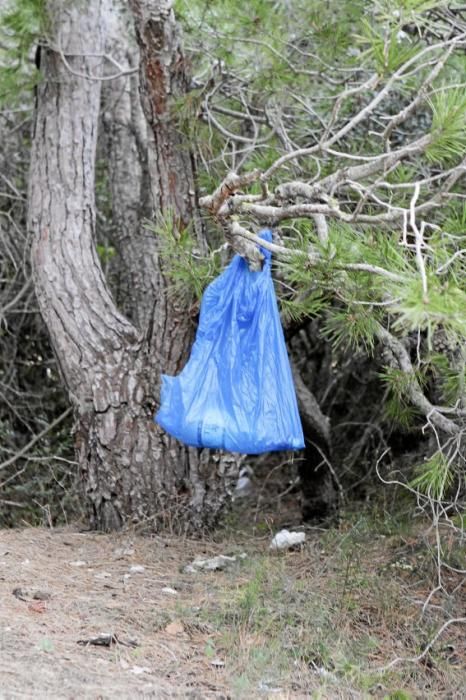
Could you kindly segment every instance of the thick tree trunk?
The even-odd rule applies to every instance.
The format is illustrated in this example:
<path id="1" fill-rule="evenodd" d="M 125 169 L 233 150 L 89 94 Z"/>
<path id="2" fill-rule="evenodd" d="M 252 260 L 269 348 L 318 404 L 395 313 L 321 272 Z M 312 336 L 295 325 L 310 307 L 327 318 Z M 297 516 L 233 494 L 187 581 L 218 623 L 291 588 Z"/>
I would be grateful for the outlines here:
<path id="1" fill-rule="evenodd" d="M 107 51 L 125 71 L 137 71 L 103 83 L 101 117 L 103 126 L 99 139 L 99 150 L 102 158 L 106 159 L 112 218 L 111 225 L 111 237 L 118 254 L 115 266 L 117 270 L 117 297 L 119 306 L 140 330 L 146 329 L 149 323 L 158 289 L 154 264 L 157 254 L 157 242 L 153 233 L 143 224 L 153 213 L 150 176 L 148 162 L 149 153 L 147 133 L 147 123 L 142 109 L 139 90 L 139 51 L 134 30 L 132 14 L 124 0 L 113 0 L 109 13 L 109 28 L 106 45 Z"/>
<path id="2" fill-rule="evenodd" d="M 83 483 L 90 509 L 91 525 L 104 529 L 116 529 L 129 519 L 164 521 L 172 526 L 197 527 L 213 522 L 224 504 L 237 472 L 235 460 L 211 460 L 208 453 L 182 447 L 158 429 L 152 420 L 154 387 L 158 385 L 161 358 L 169 372 L 179 369 L 189 347 L 192 331 L 183 309 L 168 301 L 161 281 L 150 334 L 143 335 L 117 310 L 104 279 L 95 247 L 94 166 L 101 89 L 102 59 L 96 56 L 103 53 L 107 14 L 107 0 L 86 0 L 80 4 L 52 1 L 48 3 L 53 44 L 43 52 L 42 68 L 45 76 L 39 87 L 36 126 L 31 158 L 28 224 L 33 237 L 32 259 L 37 297 L 77 416 L 76 442 Z M 159 188 L 179 210 L 183 222 L 190 214 L 191 199 L 186 202 L 179 171 L 171 172 L 172 160 L 158 158 Z M 172 147 L 169 140 L 160 150 Z M 164 279 L 159 265 L 159 281 Z"/>
<path id="3" fill-rule="evenodd" d="M 178 126 L 176 111 L 177 101 L 185 95 L 188 82 L 178 29 L 172 8 L 172 0 L 131 0 L 130 4 L 133 10 L 137 38 L 140 48 L 140 82 L 141 102 L 147 120 L 149 144 L 148 155 L 153 213 L 155 217 L 169 216 L 177 232 L 190 226 L 196 235 L 199 247 L 205 249 L 205 241 L 196 202 L 193 161 L 190 147 Z M 187 358 L 187 350 L 191 345 L 195 327 L 184 304 L 168 293 L 171 285 L 164 271 L 162 258 L 158 253 L 159 242 L 155 236 L 155 250 L 151 248 L 152 283 L 155 287 L 156 302 L 147 335 L 151 352 L 160 358 L 165 373 L 174 374 L 180 371 Z"/>
<path id="4" fill-rule="evenodd" d="M 151 140 L 150 156 L 152 161 L 150 166 L 154 208 L 166 214 L 170 212 L 175 216 L 175 225 L 180 229 L 192 225 L 198 236 L 199 245 L 204 245 L 196 199 L 193 159 L 191 149 L 178 126 L 177 101 L 184 97 L 189 87 L 189 79 L 179 31 L 172 8 L 172 0 L 130 0 L 135 20 L 136 34 L 141 53 L 140 85 L 142 106 L 148 123 Z"/>

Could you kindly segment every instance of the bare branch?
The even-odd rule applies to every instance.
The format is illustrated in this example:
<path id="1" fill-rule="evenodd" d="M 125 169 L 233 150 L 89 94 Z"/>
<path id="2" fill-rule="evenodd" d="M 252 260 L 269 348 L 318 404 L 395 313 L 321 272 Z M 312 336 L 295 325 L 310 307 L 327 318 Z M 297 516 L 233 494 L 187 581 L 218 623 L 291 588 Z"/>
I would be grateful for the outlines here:
<path id="1" fill-rule="evenodd" d="M 418 183 L 416 183 L 413 196 L 410 205 L 410 224 L 412 229 L 415 234 L 415 238 L 416 260 L 422 282 L 424 298 L 424 302 L 428 302 L 428 296 L 427 277 L 424 259 L 422 253 L 422 248 L 424 244 L 423 237 L 423 226 L 420 230 L 416 223 L 416 202 L 419 196 L 420 191 L 420 187 Z"/>
<path id="2" fill-rule="evenodd" d="M 209 210 L 211 214 L 216 215 L 226 200 L 239 189 L 244 186 L 252 183 L 258 180 L 260 175 L 259 171 L 256 170 L 244 175 L 239 175 L 233 172 L 229 173 L 213 194 L 202 197 L 199 202 L 200 206 Z"/>
<path id="3" fill-rule="evenodd" d="M 417 663 L 425 657 L 439 638 L 447 628 L 454 624 L 466 624 L 466 617 L 457 617 L 455 618 L 451 618 L 444 623 L 439 629 L 434 636 L 419 655 L 414 657 L 398 657 L 394 659 L 388 664 L 382 667 L 377 668 L 376 670 L 381 673 L 385 672 L 388 670 L 401 663 Z"/>
<path id="4" fill-rule="evenodd" d="M 441 72 L 446 62 L 454 49 L 454 45 L 452 44 L 445 53 L 443 57 L 436 63 L 433 69 L 424 81 L 419 90 L 415 98 L 411 101 L 409 105 L 392 117 L 383 134 L 383 141 L 387 144 L 394 129 L 406 120 L 427 97 L 427 89 Z"/>
<path id="5" fill-rule="evenodd" d="M 9 466 L 28 453 L 29 450 L 47 434 L 53 430 L 58 425 L 71 413 L 72 409 L 73 408 L 69 407 L 51 423 L 39 433 L 32 438 L 27 444 L 11 457 L 0 464 L 0 471 Z"/>

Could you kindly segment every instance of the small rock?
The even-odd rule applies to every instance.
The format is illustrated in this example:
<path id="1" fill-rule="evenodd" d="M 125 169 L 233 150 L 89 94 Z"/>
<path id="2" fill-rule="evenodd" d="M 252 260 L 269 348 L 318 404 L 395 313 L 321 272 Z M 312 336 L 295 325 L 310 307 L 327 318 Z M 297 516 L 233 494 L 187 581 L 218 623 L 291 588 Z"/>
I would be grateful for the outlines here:
<path id="1" fill-rule="evenodd" d="M 199 571 L 210 571 L 223 570 L 238 560 L 236 556 L 219 555 L 215 557 L 207 559 L 196 559 L 190 564 L 184 567 L 183 572 L 186 573 L 196 573 Z"/>
<path id="2" fill-rule="evenodd" d="M 69 564 L 70 566 L 79 567 L 86 566 L 87 564 L 87 562 L 86 561 L 78 560 L 76 561 L 70 561 Z"/>
<path id="3" fill-rule="evenodd" d="M 115 559 L 122 559 L 128 556 L 130 556 L 134 554 L 134 548 L 130 546 L 125 546 L 127 547 L 120 547 L 115 549 L 114 551 L 114 555 Z"/>
<path id="4" fill-rule="evenodd" d="M 130 574 L 137 573 L 142 573 L 145 571 L 145 567 L 141 565 L 131 565 L 129 569 Z"/>
<path id="5" fill-rule="evenodd" d="M 111 577 L 112 575 L 111 573 L 107 572 L 104 571 L 104 572 L 99 573 L 94 576 L 97 579 L 105 579 Z"/>
<path id="6" fill-rule="evenodd" d="M 178 592 L 174 589 L 170 587 L 166 587 L 162 588 L 161 592 L 167 595 L 171 595 L 174 596 L 178 595 Z"/>
<path id="7" fill-rule="evenodd" d="M 184 633 L 184 627 L 182 623 L 178 621 L 174 621 L 170 623 L 164 628 L 165 632 L 171 635 L 178 635 Z"/>
<path id="8" fill-rule="evenodd" d="M 39 600 L 46 601 L 51 599 L 51 593 L 47 591 L 39 590 L 37 590 L 33 595 L 33 599 L 35 600 Z"/>
<path id="9" fill-rule="evenodd" d="M 136 675 L 138 675 L 146 673 L 150 673 L 150 669 L 147 667 L 133 666 L 130 671 Z"/>
<path id="10" fill-rule="evenodd" d="M 28 593 L 23 589 L 19 587 L 13 589 L 12 594 L 18 599 L 24 602 L 26 602 L 28 598 Z"/>
<path id="11" fill-rule="evenodd" d="M 77 644 L 84 646 L 92 645 L 102 647 L 106 647 L 110 648 L 114 645 L 118 645 L 135 648 L 139 646 L 138 642 L 134 640 L 123 640 L 119 638 L 116 634 L 112 633 L 101 633 L 96 637 L 85 639 L 77 640 Z"/>
<path id="12" fill-rule="evenodd" d="M 291 532 L 286 529 L 283 529 L 276 534 L 272 540 L 270 544 L 270 549 L 278 550 L 289 549 L 304 543 L 305 539 L 305 532 Z"/>
<path id="13" fill-rule="evenodd" d="M 413 566 L 408 562 L 401 560 L 399 561 L 393 562 L 390 566 L 391 568 L 395 568 L 408 571 L 413 571 Z"/>
<path id="14" fill-rule="evenodd" d="M 261 680 L 258 684 L 258 688 L 261 692 L 274 693 L 279 693 L 283 691 L 283 689 L 279 687 L 275 687 L 270 685 L 270 682 Z"/>
<path id="15" fill-rule="evenodd" d="M 31 601 L 28 605 L 28 610 L 29 610 L 36 613 L 43 613 L 46 611 L 47 607 L 46 602 L 42 600 L 37 600 L 35 601 Z"/>

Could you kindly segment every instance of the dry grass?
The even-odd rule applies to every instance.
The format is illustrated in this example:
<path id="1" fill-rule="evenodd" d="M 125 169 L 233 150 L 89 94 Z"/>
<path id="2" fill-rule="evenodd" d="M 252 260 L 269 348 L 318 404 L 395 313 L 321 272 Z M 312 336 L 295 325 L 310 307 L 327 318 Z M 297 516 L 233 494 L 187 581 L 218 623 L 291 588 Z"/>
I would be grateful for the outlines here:
<path id="1" fill-rule="evenodd" d="M 133 533 L 114 535 L 84 534 L 70 528 L 49 530 L 36 528 L 0 532 L 0 698 L 117 698 L 211 697 L 342 698 L 463 698 L 466 676 L 464 628 L 452 626 L 442 636 L 422 663 L 402 665 L 382 674 L 375 671 L 396 656 L 417 655 L 443 621 L 466 607 L 461 585 L 452 596 L 438 595 L 423 617 L 420 608 L 432 584 L 431 557 L 416 534 L 374 534 L 374 528 L 353 524 L 326 532 L 310 531 L 304 549 L 279 555 L 268 552 L 269 535 L 253 536 L 228 530 L 217 534 L 217 542 L 196 542 L 170 537 L 142 537 Z M 248 555 L 227 571 L 192 574 L 181 573 L 182 567 L 196 557 L 244 552 Z M 136 648 L 117 644 L 109 648 L 78 645 L 78 640 L 93 638 L 103 632 L 113 633 L 123 642 L 136 640 Z M 37 590 L 52 594 L 41 613 L 30 599 Z M 177 596 L 161 592 L 166 586 L 177 589 Z M 142 572 L 129 573 L 134 564 L 145 567 Z M 25 602 L 11 593 L 21 587 Z M 448 584 L 452 591 L 459 582 L 452 577 Z"/>

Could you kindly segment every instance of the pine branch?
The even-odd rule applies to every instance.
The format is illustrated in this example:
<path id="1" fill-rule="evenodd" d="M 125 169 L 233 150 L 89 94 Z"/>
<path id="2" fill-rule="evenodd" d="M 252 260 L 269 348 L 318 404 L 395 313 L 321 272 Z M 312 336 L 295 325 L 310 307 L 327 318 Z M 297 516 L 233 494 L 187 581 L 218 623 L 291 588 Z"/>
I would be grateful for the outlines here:
<path id="1" fill-rule="evenodd" d="M 244 228 L 235 222 L 233 222 L 231 230 L 233 236 L 237 237 L 244 238 L 269 250 L 279 257 L 288 258 L 293 257 L 296 253 L 292 250 L 283 246 L 268 242 Z M 395 282 L 406 282 L 406 277 L 385 269 L 379 266 L 363 263 L 354 263 L 338 264 L 337 262 L 336 267 L 342 270 L 366 272 L 371 274 L 383 276 Z M 316 250 L 310 249 L 307 259 L 310 265 L 316 265 L 323 261 L 320 253 Z M 233 246 L 238 251 L 238 245 L 236 242 Z M 245 257 L 249 257 L 246 253 Z"/>
<path id="2" fill-rule="evenodd" d="M 457 423 L 443 415 L 438 408 L 431 403 L 424 394 L 416 377 L 414 369 L 411 360 L 407 351 L 401 342 L 387 330 L 380 325 L 377 331 L 377 338 L 384 347 L 389 366 L 400 369 L 411 379 L 407 385 L 406 390 L 410 400 L 433 425 L 448 435 L 457 436 L 461 435 L 464 431 Z"/>

